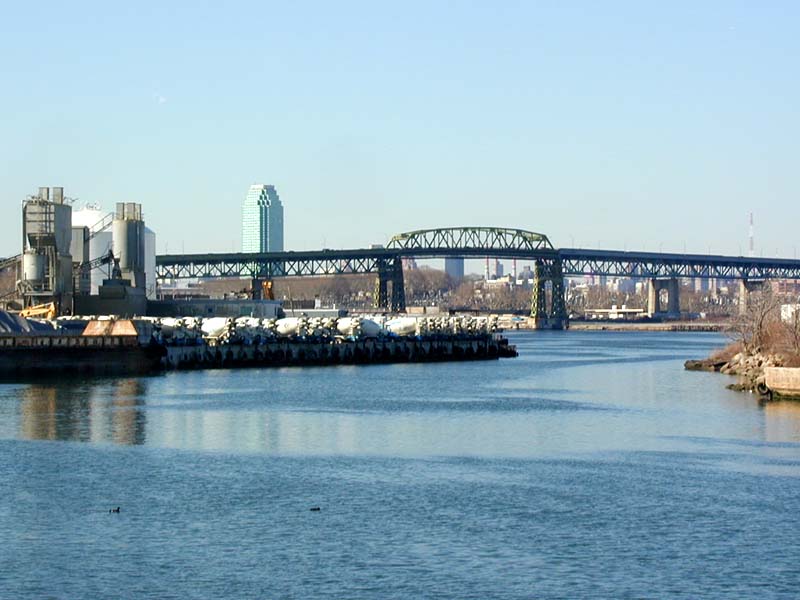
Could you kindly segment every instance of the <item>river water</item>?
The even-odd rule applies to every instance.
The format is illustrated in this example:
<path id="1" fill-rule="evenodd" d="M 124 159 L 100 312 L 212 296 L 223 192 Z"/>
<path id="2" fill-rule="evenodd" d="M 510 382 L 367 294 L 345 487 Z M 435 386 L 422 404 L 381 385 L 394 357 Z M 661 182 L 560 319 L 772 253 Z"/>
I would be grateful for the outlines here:
<path id="1" fill-rule="evenodd" d="M 727 391 L 725 375 L 683 371 L 683 360 L 703 357 L 726 341 L 715 334 L 575 332 L 511 333 L 521 357 L 493 362 L 182 372 L 143 378 L 0 384 L 0 598 L 742 598 L 797 598 L 800 578 L 800 403 L 778 402 L 762 405 L 751 395 Z"/>

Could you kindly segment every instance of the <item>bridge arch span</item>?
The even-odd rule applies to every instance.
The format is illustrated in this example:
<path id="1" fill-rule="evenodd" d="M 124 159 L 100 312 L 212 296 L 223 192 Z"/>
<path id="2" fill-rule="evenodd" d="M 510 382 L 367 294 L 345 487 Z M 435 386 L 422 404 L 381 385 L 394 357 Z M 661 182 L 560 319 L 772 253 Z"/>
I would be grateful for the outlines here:
<path id="1" fill-rule="evenodd" d="M 539 233 L 517 229 L 486 227 L 452 227 L 448 228 L 427 229 L 401 233 L 392 237 L 387 245 L 387 249 L 412 250 L 428 250 L 432 249 L 443 250 L 498 251 L 530 251 L 553 250 L 555 249 L 546 235 Z"/>

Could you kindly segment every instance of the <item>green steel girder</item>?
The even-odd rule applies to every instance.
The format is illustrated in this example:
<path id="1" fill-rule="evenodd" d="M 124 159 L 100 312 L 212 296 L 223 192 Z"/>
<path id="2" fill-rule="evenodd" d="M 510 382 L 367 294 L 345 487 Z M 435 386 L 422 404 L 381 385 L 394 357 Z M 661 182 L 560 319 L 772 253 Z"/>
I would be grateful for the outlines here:
<path id="1" fill-rule="evenodd" d="M 217 258 L 212 255 L 188 256 L 188 260 L 164 261 L 157 265 L 157 275 L 159 279 L 244 277 L 261 278 L 271 278 L 283 276 L 314 276 L 373 273 L 379 270 L 381 264 L 393 258 L 382 255 L 362 256 L 358 252 L 351 256 L 341 252 L 329 257 L 323 256 L 318 252 L 311 256 L 295 256 L 299 253 L 288 252 L 280 255 L 221 255 Z"/>

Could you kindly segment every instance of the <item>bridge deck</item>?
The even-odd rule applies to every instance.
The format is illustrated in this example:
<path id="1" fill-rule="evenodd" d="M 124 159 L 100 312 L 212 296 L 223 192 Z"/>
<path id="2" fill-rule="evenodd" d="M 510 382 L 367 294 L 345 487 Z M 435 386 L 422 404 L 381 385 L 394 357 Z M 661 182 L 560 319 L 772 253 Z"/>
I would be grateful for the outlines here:
<path id="1" fill-rule="evenodd" d="M 403 257 L 426 258 L 453 257 L 471 258 L 488 257 L 550 262 L 561 260 L 564 275 L 582 275 L 591 274 L 626 277 L 657 278 L 677 277 L 733 279 L 800 279 L 800 260 L 767 258 L 566 248 L 560 249 L 534 249 L 499 247 L 495 248 L 475 247 L 428 247 L 424 248 L 386 248 L 323 250 L 271 253 L 235 253 L 172 255 L 156 256 L 157 278 L 309 276 L 354 273 L 375 273 L 391 269 Z"/>

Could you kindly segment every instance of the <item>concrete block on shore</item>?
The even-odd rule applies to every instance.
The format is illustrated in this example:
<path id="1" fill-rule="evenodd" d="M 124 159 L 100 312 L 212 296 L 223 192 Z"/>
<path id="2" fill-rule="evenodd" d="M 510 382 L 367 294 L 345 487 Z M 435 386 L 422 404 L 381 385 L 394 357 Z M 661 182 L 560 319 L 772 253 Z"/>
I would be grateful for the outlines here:
<path id="1" fill-rule="evenodd" d="M 800 397 L 800 368 L 776 367 L 765 367 L 764 370 L 766 387 L 774 394 L 782 396 L 795 397 Z"/>

